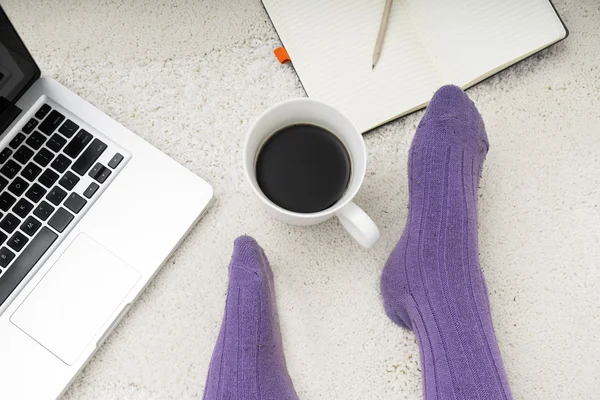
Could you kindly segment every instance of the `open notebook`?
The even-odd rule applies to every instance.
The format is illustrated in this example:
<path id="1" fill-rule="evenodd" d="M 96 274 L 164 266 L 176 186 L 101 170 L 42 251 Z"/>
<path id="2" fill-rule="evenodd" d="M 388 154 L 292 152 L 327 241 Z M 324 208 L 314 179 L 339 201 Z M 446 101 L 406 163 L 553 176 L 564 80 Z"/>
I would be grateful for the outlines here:
<path id="1" fill-rule="evenodd" d="M 372 71 L 372 55 L 385 0 L 263 0 L 266 9 L 287 51 L 309 97 L 327 102 L 343 111 L 353 120 L 362 133 L 386 122 L 426 106 L 434 91 L 442 85 L 450 83 L 467 88 L 511 65 L 565 38 L 567 31 L 549 0 L 394 0 L 381 57 Z"/>

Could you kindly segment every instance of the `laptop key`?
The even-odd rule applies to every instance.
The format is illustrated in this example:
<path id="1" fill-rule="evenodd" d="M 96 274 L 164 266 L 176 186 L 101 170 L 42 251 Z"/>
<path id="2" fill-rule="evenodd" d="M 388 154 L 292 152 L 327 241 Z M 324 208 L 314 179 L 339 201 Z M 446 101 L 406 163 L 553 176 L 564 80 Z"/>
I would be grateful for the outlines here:
<path id="1" fill-rule="evenodd" d="M 7 267 L 10 262 L 15 256 L 15 254 L 11 251 L 5 247 L 0 248 L 0 266 L 3 267 Z M 3 238 L 0 237 L 0 243 L 3 243 L 7 238 L 7 236 L 3 234 L 0 234 L 1 236 L 5 236 Z"/>
<path id="2" fill-rule="evenodd" d="M 38 233 L 30 242 L 23 252 L 15 259 L 10 268 L 6 270 L 4 274 L 0 276 L 0 305 L 4 302 L 35 265 L 52 245 L 59 236 L 46 227 L 43 227 Z"/>
<path id="3" fill-rule="evenodd" d="M 57 206 L 64 200 L 68 193 L 56 185 L 54 188 L 50 190 L 50 191 L 46 197 L 46 199 L 52 203 Z"/>
<path id="4" fill-rule="evenodd" d="M 46 140 L 46 139 L 42 134 L 37 131 L 36 130 L 26 141 L 26 143 L 35 150 L 39 150 Z"/>
<path id="5" fill-rule="evenodd" d="M 124 156 L 119 153 L 116 153 L 110 161 L 109 160 L 108 166 L 113 169 L 117 167 L 121 162 L 124 158 Z"/>
<path id="6" fill-rule="evenodd" d="M 92 169 L 90 171 L 88 175 L 93 178 L 94 178 L 99 175 L 104 167 L 103 164 L 99 163 L 96 163 Z"/>
<path id="7" fill-rule="evenodd" d="M 20 228 L 23 232 L 29 236 L 33 236 L 38 230 L 41 227 L 42 223 L 32 216 L 29 216 L 23 223 L 20 227 Z"/>
<path id="8" fill-rule="evenodd" d="M 28 187 L 29 185 L 25 180 L 20 177 L 16 177 L 10 185 L 9 184 L 8 190 L 17 196 L 17 197 L 22 195 Z"/>
<path id="9" fill-rule="evenodd" d="M 25 193 L 25 197 L 26 197 L 34 203 L 36 203 L 40 201 L 46 193 L 48 191 L 41 186 L 37 183 L 34 183 L 29 190 Z"/>
<path id="10" fill-rule="evenodd" d="M 38 177 L 42 170 L 42 168 L 35 164 L 31 162 L 25 166 L 21 173 L 21 177 L 22 176 L 30 182 L 32 182 Z"/>
<path id="11" fill-rule="evenodd" d="M 48 203 L 44 201 L 42 201 L 34 211 L 34 215 L 36 216 L 43 221 L 46 221 L 53 212 L 54 212 L 55 208 Z"/>
<path id="12" fill-rule="evenodd" d="M 105 181 L 110 175 L 112 171 L 100 163 L 97 163 L 92 169 L 89 174 L 90 178 L 91 177 L 100 183 L 104 183 Z"/>
<path id="13" fill-rule="evenodd" d="M 61 207 L 57 211 L 52 217 L 47 224 L 54 229 L 59 232 L 63 232 L 68 225 L 74 218 L 74 216 L 68 212 L 68 211 Z"/>
<path id="14" fill-rule="evenodd" d="M 87 201 L 80 196 L 76 193 L 71 193 L 67 199 L 64 204 L 64 206 L 74 213 L 76 214 L 80 212 L 87 202 Z"/>
<path id="15" fill-rule="evenodd" d="M 28 122 L 22 129 L 23 133 L 28 134 L 30 134 L 33 130 L 38 124 L 38 122 L 36 119 L 32 118 L 28 121 Z"/>
<path id="16" fill-rule="evenodd" d="M 41 107 L 34 116 L 39 119 L 44 119 L 49 112 L 50 112 L 51 108 L 48 104 L 45 104 L 41 106 Z"/>
<path id="17" fill-rule="evenodd" d="M 13 232 L 17 228 L 20 223 L 20 220 L 12 214 L 8 213 L 0 223 L 0 228 L 9 233 L 9 234 Z"/>
<path id="18" fill-rule="evenodd" d="M 112 172 L 110 169 L 106 168 L 104 168 L 104 169 L 99 176 L 96 177 L 96 180 L 100 183 L 104 183 L 110 176 Z"/>
<path id="19" fill-rule="evenodd" d="M 79 182 L 80 178 L 78 177 L 70 171 L 66 171 L 68 172 L 60 179 L 59 184 L 63 187 L 69 191 L 73 189 L 78 182 Z"/>
<path id="20" fill-rule="evenodd" d="M 33 204 L 32 204 L 28 201 L 25 199 L 20 199 L 14 207 L 13 207 L 12 211 L 20 217 L 25 218 L 33 208 Z"/>
<path id="21" fill-rule="evenodd" d="M 25 134 L 19 133 L 10 141 L 9 146 L 13 148 L 13 149 L 17 149 L 23 142 L 26 138 Z"/>
<path id="22" fill-rule="evenodd" d="M 0 191 L 4 190 L 8 185 L 9 181 L 4 178 L 0 176 Z"/>
<path id="23" fill-rule="evenodd" d="M 107 145 L 98 139 L 94 139 L 92 142 L 75 162 L 72 167 L 75 172 L 80 175 L 84 175 L 94 163 L 106 149 Z"/>
<path id="24" fill-rule="evenodd" d="M 24 235 L 20 232 L 17 231 L 12 237 L 8 240 L 7 245 L 17 252 L 19 252 L 25 245 L 28 241 L 29 239 Z"/>
<path id="25" fill-rule="evenodd" d="M 54 134 L 48 141 L 46 144 L 47 147 L 56 152 L 59 152 L 64 146 L 67 142 L 67 140 L 62 136 L 58 134 Z"/>
<path id="26" fill-rule="evenodd" d="M 0 196 L 0 209 L 4 211 L 9 211 L 10 209 L 16 201 L 16 198 L 6 192 L 3 192 Z"/>
<path id="27" fill-rule="evenodd" d="M 0 153 L 0 164 L 1 164 L 5 163 L 13 152 L 10 148 L 6 147 Z"/>
<path id="28" fill-rule="evenodd" d="M 86 189 L 83 194 L 84 196 L 85 197 L 89 199 L 94 195 L 99 188 L 99 186 L 97 183 L 93 182 L 92 182 Z"/>
<path id="29" fill-rule="evenodd" d="M 71 138 L 79 128 L 79 126 L 71 120 L 67 119 L 64 123 L 59 129 L 59 132 L 68 138 Z"/>
<path id="30" fill-rule="evenodd" d="M 17 163 L 12 160 L 10 160 L 0 169 L 0 173 L 10 179 L 14 178 L 21 168 Z"/>
<path id="31" fill-rule="evenodd" d="M 38 129 L 45 134 L 48 135 L 52 134 L 60 125 L 64 121 L 65 117 L 59 112 L 54 109 L 48 116 L 40 125 Z"/>
<path id="32" fill-rule="evenodd" d="M 76 158 L 83 150 L 91 140 L 93 136 L 82 128 L 74 137 L 64 149 L 64 153 L 72 158 Z"/>
<path id="33" fill-rule="evenodd" d="M 17 161 L 22 164 L 26 164 L 31 158 L 31 157 L 36 153 L 28 147 L 24 145 L 23 145 L 16 151 L 13 157 Z"/>
<path id="34" fill-rule="evenodd" d="M 54 154 L 47 149 L 46 148 L 42 148 L 36 155 L 34 158 L 34 161 L 43 167 L 46 167 L 54 157 Z"/>
<path id="35" fill-rule="evenodd" d="M 63 173 L 69 166 L 72 162 L 72 161 L 62 154 L 59 154 L 53 162 L 52 161 L 51 167 L 60 173 Z"/>
<path id="36" fill-rule="evenodd" d="M 109 169 L 105 167 L 101 172 L 95 179 L 100 183 L 104 183 L 108 178 L 111 174 L 113 172 Z"/>
<path id="37" fill-rule="evenodd" d="M 53 171 L 49 169 L 46 169 L 38 179 L 39 182 L 43 185 L 48 188 L 51 188 L 58 179 L 59 175 Z"/>

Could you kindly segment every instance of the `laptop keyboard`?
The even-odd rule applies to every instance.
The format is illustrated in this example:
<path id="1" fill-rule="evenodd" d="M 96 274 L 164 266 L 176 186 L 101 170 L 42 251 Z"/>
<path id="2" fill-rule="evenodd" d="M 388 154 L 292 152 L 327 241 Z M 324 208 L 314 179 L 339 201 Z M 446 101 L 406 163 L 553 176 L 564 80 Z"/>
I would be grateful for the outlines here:
<path id="1" fill-rule="evenodd" d="M 0 306 L 5 301 L 54 243 L 66 235 L 73 222 L 89 202 L 95 200 L 95 196 L 124 158 L 121 153 L 109 154 L 110 160 L 106 165 L 96 161 L 107 151 L 108 145 L 45 103 L 0 153 Z M 84 176 L 90 177 L 88 185 L 75 189 Z"/>

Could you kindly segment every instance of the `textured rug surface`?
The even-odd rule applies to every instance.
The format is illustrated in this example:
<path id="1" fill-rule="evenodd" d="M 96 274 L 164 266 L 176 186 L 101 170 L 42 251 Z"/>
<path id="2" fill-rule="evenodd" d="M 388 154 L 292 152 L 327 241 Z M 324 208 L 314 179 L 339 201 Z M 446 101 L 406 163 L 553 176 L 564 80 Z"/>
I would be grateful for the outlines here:
<path id="1" fill-rule="evenodd" d="M 65 395 L 64 399 L 201 399 L 209 361 L 224 309 L 228 262 L 236 235 L 252 234 L 266 250 L 273 266 L 287 362 L 301 400 L 421 399 L 421 382 L 418 349 L 414 335 L 392 324 L 383 313 L 378 283 L 383 264 L 401 234 L 407 213 L 407 151 L 422 111 L 379 128 L 366 136 L 369 160 L 366 182 L 356 201 L 376 220 L 383 236 L 374 250 L 364 251 L 350 239 L 335 220 L 310 228 L 291 227 L 269 217 L 255 200 L 242 174 L 241 149 L 246 130 L 258 114 L 277 101 L 305 95 L 290 65 L 279 65 L 271 51 L 281 44 L 259 0 L 97 1 L 1 0 L 45 74 L 55 78 L 215 186 L 216 202 Z M 558 0 L 554 2 L 572 35 L 565 41 L 469 90 L 486 123 L 491 144 L 480 187 L 480 255 L 489 290 L 494 321 L 515 399 L 598 399 L 600 377 L 600 4 L 595 0 Z"/>

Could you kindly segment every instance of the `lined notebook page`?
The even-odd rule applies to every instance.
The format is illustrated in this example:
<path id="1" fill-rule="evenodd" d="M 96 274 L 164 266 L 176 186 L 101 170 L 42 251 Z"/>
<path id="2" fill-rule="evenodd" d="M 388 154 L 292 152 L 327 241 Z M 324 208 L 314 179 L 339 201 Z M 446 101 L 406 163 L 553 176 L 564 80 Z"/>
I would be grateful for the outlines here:
<path id="1" fill-rule="evenodd" d="M 264 0 L 265 5 L 309 97 L 327 102 L 339 109 L 352 119 L 359 130 L 363 132 L 382 124 L 410 110 L 421 108 L 443 82 L 401 2 L 394 1 L 382 54 L 374 72 L 372 68 L 372 55 L 384 4 L 382 0 Z"/>
<path id="2" fill-rule="evenodd" d="M 403 0 L 404 6 L 420 36 L 427 50 L 449 82 L 465 87 L 565 37 L 566 32 L 556 13 L 548 0 L 457 0 L 453 1 L 431 0 Z"/>
<path id="3" fill-rule="evenodd" d="M 566 31 L 548 0 L 394 0 L 381 57 L 374 71 L 371 70 L 372 55 L 385 0 L 262 0 L 309 96 L 329 103 L 347 114 L 362 132 L 366 131 L 426 105 L 435 90 L 444 84 L 451 83 L 467 87 L 537 51 L 565 37 Z"/>

